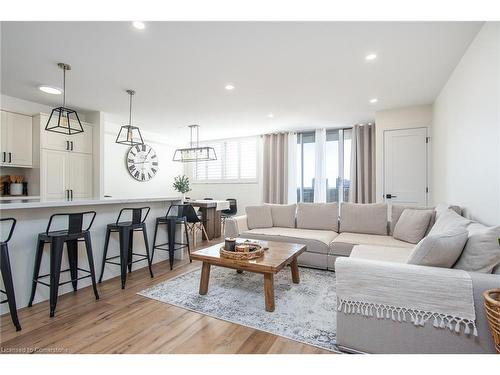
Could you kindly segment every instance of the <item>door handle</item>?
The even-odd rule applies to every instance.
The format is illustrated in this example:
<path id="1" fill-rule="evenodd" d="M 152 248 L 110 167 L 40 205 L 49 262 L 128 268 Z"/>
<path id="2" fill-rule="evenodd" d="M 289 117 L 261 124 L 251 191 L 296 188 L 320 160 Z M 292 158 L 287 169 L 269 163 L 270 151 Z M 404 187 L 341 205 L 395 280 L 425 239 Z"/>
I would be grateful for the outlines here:
<path id="1" fill-rule="evenodd" d="M 71 200 L 73 200 L 73 191 L 74 190 L 70 189 Z"/>
<path id="2" fill-rule="evenodd" d="M 72 140 L 71 142 L 71 149 L 73 152 L 74 149 L 74 145 Z"/>
<path id="3" fill-rule="evenodd" d="M 65 196 L 68 201 L 69 199 L 69 190 L 65 190 Z"/>
<path id="4" fill-rule="evenodd" d="M 7 153 L 9 154 L 9 163 L 12 163 L 12 153 L 11 152 Z"/>
<path id="5" fill-rule="evenodd" d="M 385 197 L 386 198 L 388 199 L 397 198 L 397 196 L 390 194 L 386 194 Z"/>
<path id="6" fill-rule="evenodd" d="M 66 141 L 66 150 L 70 150 L 69 141 Z"/>
<path id="7" fill-rule="evenodd" d="M 6 152 L 3 152 L 3 162 L 6 162 Z"/>

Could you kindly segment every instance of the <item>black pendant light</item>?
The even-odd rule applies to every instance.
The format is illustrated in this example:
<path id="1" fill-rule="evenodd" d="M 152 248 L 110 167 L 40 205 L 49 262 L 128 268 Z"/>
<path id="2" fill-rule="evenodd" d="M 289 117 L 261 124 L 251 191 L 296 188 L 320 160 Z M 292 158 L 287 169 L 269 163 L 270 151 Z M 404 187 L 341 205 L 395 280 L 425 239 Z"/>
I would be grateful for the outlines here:
<path id="1" fill-rule="evenodd" d="M 65 86 L 66 78 L 66 71 L 71 70 L 71 66 L 64 63 L 58 63 L 57 66 L 63 70 L 63 105 L 52 110 L 44 130 L 68 135 L 72 135 L 80 133 L 84 131 L 78 115 L 76 111 L 66 107 L 66 102 L 65 97 L 66 91 Z M 53 117 L 57 120 L 51 124 L 51 121 Z"/>
<path id="2" fill-rule="evenodd" d="M 191 162 L 206 161 L 217 160 L 217 156 L 213 147 L 199 147 L 199 125 L 190 125 L 190 147 L 188 148 L 176 149 L 174 154 L 173 161 L 186 162 Z M 196 141 L 193 140 L 193 134 L 194 130 L 196 133 Z"/>
<path id="3" fill-rule="evenodd" d="M 139 145 L 144 143 L 140 130 L 137 126 L 131 126 L 132 101 L 132 97 L 136 92 L 133 90 L 126 90 L 130 97 L 129 106 L 129 124 L 122 126 L 120 130 L 116 139 L 116 143 L 131 146 Z"/>

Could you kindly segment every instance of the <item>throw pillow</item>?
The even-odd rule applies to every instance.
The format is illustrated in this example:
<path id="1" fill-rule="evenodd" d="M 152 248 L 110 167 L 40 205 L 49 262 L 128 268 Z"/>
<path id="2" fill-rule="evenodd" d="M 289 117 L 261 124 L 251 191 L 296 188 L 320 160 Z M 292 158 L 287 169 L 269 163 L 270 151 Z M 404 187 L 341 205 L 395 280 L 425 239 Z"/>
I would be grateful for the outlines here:
<path id="1" fill-rule="evenodd" d="M 404 210 L 407 209 L 428 210 L 432 210 L 433 214 L 426 232 L 428 234 L 435 222 L 436 218 L 436 212 L 434 207 L 417 207 L 408 205 L 392 204 L 391 207 L 391 212 L 390 219 L 391 217 L 390 230 L 390 235 L 393 235 L 395 226 Z"/>
<path id="2" fill-rule="evenodd" d="M 334 203 L 299 203 L 297 206 L 297 228 L 306 229 L 325 230 L 338 231 L 338 205 L 335 201 Z"/>
<path id="3" fill-rule="evenodd" d="M 245 208 L 247 217 L 247 223 L 248 229 L 265 228 L 269 228 L 273 226 L 273 222 L 272 218 L 271 207 L 262 205 L 264 206 L 248 206 Z"/>
<path id="4" fill-rule="evenodd" d="M 433 234 L 437 234 L 445 232 L 450 229 L 457 228 L 465 229 L 472 221 L 461 216 L 451 209 L 447 209 L 446 211 L 438 215 L 434 225 L 429 233 L 429 235 Z"/>
<path id="5" fill-rule="evenodd" d="M 453 268 L 459 269 L 471 272 L 491 273 L 494 268 L 498 265 L 500 265 L 500 245 L 498 242 L 498 238 L 500 238 L 500 226 L 492 227 L 487 227 L 478 223 L 472 223 L 467 228 L 469 233 L 468 240 L 462 253 L 459 259 Z"/>
<path id="6" fill-rule="evenodd" d="M 454 228 L 440 234 L 430 234 L 422 239 L 411 253 L 407 263 L 417 265 L 450 268 L 452 267 L 460 256 L 467 240 L 468 234 L 467 230 L 463 228 Z"/>
<path id="7" fill-rule="evenodd" d="M 278 227 L 295 228 L 295 224 L 296 204 L 285 205 L 283 204 L 264 204 L 270 207 L 272 216 L 273 224 L 274 227 Z"/>
<path id="8" fill-rule="evenodd" d="M 433 210 L 405 209 L 401 215 L 395 226 L 393 236 L 395 238 L 407 242 L 416 244 L 424 237 L 434 212 Z"/>

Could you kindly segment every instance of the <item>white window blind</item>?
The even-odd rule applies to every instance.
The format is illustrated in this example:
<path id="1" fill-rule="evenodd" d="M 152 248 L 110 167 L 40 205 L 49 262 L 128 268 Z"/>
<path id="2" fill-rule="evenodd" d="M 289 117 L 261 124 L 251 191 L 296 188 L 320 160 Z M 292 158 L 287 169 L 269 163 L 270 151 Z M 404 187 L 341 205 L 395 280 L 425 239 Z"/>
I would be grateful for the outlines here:
<path id="1" fill-rule="evenodd" d="M 205 146 L 210 146 L 214 148 L 217 156 L 217 160 L 211 161 L 194 163 L 192 171 L 193 181 L 198 183 L 209 182 L 253 182 L 257 180 L 257 161 L 258 137 L 231 139 L 207 142 L 202 143 Z"/>

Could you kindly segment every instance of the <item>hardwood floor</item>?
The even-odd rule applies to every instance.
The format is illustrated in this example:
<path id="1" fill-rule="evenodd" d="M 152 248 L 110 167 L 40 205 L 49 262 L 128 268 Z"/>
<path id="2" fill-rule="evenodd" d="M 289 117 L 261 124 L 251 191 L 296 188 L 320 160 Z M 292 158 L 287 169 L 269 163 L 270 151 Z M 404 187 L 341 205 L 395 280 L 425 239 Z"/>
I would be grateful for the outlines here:
<path id="1" fill-rule="evenodd" d="M 49 318 L 48 301 L 17 311 L 23 330 L 17 333 L 10 320 L 10 314 L 1 315 L 0 339 L 1 353 L 29 353 L 34 351 L 46 353 L 255 353 L 268 353 L 331 353 L 324 350 L 240 325 L 220 320 L 136 295 L 139 291 L 192 269 L 201 267 L 201 263 L 184 261 L 184 264 L 176 263 L 173 271 L 168 270 L 168 262 L 157 263 L 153 267 L 155 277 L 151 280 L 147 267 L 128 273 L 126 289 L 121 290 L 119 277 L 108 280 L 98 285 L 101 300 L 95 301 L 91 287 L 82 288 L 75 293 L 60 295 L 55 318 Z"/>

